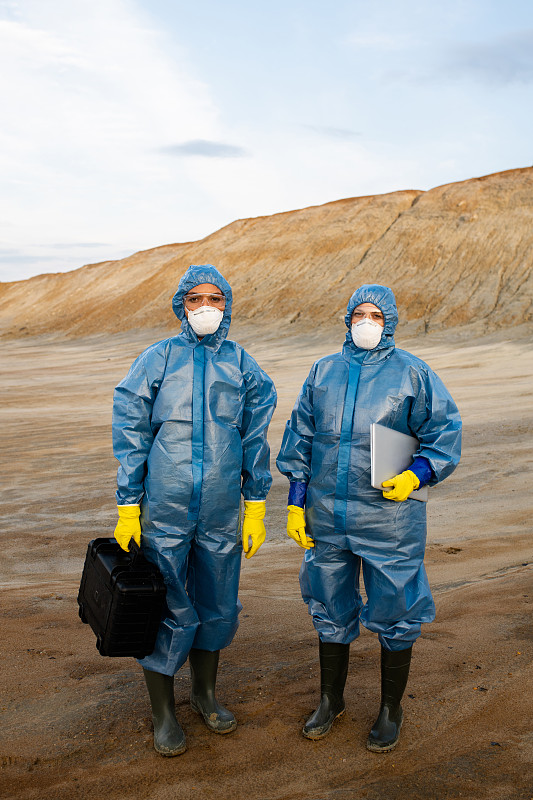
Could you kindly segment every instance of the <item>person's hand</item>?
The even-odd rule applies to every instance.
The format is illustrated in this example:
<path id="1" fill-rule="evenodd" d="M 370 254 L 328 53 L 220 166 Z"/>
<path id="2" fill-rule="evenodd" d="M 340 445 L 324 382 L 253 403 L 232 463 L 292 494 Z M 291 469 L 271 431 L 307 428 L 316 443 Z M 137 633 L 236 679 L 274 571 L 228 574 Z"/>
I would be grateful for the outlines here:
<path id="1" fill-rule="evenodd" d="M 407 470 L 382 483 L 383 493 L 384 498 L 398 502 L 402 502 L 406 500 L 413 491 L 419 488 L 420 481 L 412 470 Z"/>
<path id="2" fill-rule="evenodd" d="M 266 510 L 266 501 L 244 501 L 244 502 L 245 509 L 242 530 L 242 545 L 247 559 L 251 558 L 258 550 L 265 541 L 266 533 L 265 526 L 263 521 Z"/>
<path id="3" fill-rule="evenodd" d="M 121 548 L 127 552 L 129 551 L 129 545 L 132 538 L 139 547 L 141 539 L 140 513 L 140 509 L 139 505 L 117 505 L 119 519 L 114 532 L 114 536 Z"/>
<path id="4" fill-rule="evenodd" d="M 292 539 L 300 546 L 306 550 L 314 547 L 314 542 L 310 537 L 306 535 L 306 527 L 304 509 L 298 506 L 288 504 L 287 509 L 288 513 L 287 526 L 287 534 Z"/>

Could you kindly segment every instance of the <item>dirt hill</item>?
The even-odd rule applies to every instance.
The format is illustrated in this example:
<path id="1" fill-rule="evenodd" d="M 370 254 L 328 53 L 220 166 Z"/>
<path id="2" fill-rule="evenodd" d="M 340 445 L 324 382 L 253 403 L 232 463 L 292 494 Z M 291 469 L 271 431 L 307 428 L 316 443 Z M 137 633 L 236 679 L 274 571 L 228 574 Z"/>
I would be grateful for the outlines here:
<path id="1" fill-rule="evenodd" d="M 181 275 L 191 263 L 214 263 L 234 287 L 234 317 L 244 322 L 259 319 L 288 325 L 297 322 L 298 330 L 316 329 L 317 324 L 337 324 L 351 292 L 363 282 L 379 282 L 394 288 L 404 329 L 413 332 L 447 328 L 474 321 L 490 330 L 533 321 L 533 168 L 523 168 L 442 186 L 425 192 L 410 190 L 382 195 L 348 199 L 276 215 L 236 221 L 200 241 L 168 245 L 141 252 L 119 261 L 110 261 L 84 267 L 73 272 L 42 275 L 24 281 L 0 284 L 0 335 L 13 336 L 54 333 L 70 336 L 177 325 L 169 304 Z"/>

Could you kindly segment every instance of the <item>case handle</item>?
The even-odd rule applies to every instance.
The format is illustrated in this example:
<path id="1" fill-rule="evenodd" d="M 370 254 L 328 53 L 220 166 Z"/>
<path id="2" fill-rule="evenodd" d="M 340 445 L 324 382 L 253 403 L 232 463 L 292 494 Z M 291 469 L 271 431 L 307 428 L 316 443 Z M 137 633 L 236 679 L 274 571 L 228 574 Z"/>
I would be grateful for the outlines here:
<path id="1" fill-rule="evenodd" d="M 136 543 L 132 537 L 129 543 L 129 549 L 128 551 L 131 557 L 130 563 L 133 567 L 140 556 L 142 556 L 142 551 L 140 546 Z"/>

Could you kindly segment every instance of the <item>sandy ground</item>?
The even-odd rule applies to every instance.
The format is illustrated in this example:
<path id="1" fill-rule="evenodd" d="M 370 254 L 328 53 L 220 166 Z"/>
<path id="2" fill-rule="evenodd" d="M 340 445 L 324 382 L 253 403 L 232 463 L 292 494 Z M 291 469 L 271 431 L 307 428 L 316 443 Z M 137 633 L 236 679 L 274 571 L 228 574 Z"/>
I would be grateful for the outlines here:
<path id="1" fill-rule="evenodd" d="M 474 344 L 425 338 L 406 344 L 438 371 L 459 404 L 465 424 L 463 461 L 452 477 L 431 492 L 426 563 L 437 606 L 437 621 L 425 627 L 414 653 L 400 744 L 391 754 L 370 754 L 363 745 L 379 704 L 379 643 L 365 630 L 353 646 L 346 692 L 347 713 L 321 743 L 304 740 L 299 730 L 318 699 L 317 639 L 299 593 L 297 575 L 302 552 L 284 535 L 285 480 L 276 473 L 268 504 L 268 540 L 257 556 L 243 564 L 241 595 L 244 609 L 235 642 L 222 654 L 218 696 L 238 715 L 238 731 L 223 738 L 210 733 L 188 705 L 189 679 L 185 668 L 176 678 L 177 711 L 188 738 L 188 752 L 176 759 L 161 759 L 152 749 L 149 707 L 139 668 L 132 659 L 100 658 L 91 630 L 78 620 L 76 594 L 88 540 L 111 533 L 115 522 L 114 489 L 115 466 L 110 443 L 111 392 L 138 351 L 161 336 L 152 331 L 133 336 L 95 337 L 74 342 L 35 338 L 4 342 L 0 355 L 4 401 L 1 406 L 3 477 L 1 594 L 3 655 L 0 739 L 0 797 L 7 798 L 150 800 L 228 797 L 238 800 L 368 800 L 480 798 L 490 800 L 530 800 L 533 796 L 533 687 L 531 493 L 533 371 L 530 341 L 507 341 L 503 335 Z M 341 346 L 339 340 L 262 338 L 258 345 L 245 330 L 239 338 L 275 380 L 280 401 L 271 429 L 271 448 L 276 455 L 284 423 L 312 360 Z"/>

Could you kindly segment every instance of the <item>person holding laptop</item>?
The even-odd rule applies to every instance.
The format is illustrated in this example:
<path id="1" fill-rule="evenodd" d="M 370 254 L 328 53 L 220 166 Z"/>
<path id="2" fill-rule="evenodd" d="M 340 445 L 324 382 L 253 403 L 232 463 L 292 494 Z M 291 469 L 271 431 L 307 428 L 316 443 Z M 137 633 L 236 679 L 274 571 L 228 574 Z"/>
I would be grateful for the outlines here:
<path id="1" fill-rule="evenodd" d="M 378 634 L 381 647 L 381 707 L 367 741 L 369 751 L 387 752 L 397 744 L 403 717 L 401 701 L 408 677 L 412 648 L 421 631 L 421 624 L 433 621 L 435 609 L 423 562 L 426 538 L 426 503 L 408 498 L 413 490 L 438 483 L 451 474 L 459 462 L 461 445 L 461 419 L 455 403 L 439 377 L 419 358 L 395 347 L 394 332 L 399 319 L 393 290 L 381 285 L 363 285 L 350 297 L 345 318 L 347 332 L 342 351 L 318 360 L 312 367 L 285 428 L 276 467 L 290 480 L 287 532 L 305 551 L 300 574 L 301 592 L 319 636 L 322 700 L 302 730 L 308 739 L 320 739 L 329 732 L 334 720 L 346 710 L 343 695 L 348 668 L 350 643 L 359 636 L 359 622 Z M 420 444 L 410 466 L 377 489 L 371 486 L 370 427 L 373 422 L 417 438 Z M 364 604 L 359 591 L 359 577 L 362 570 L 367 599 Z"/>

